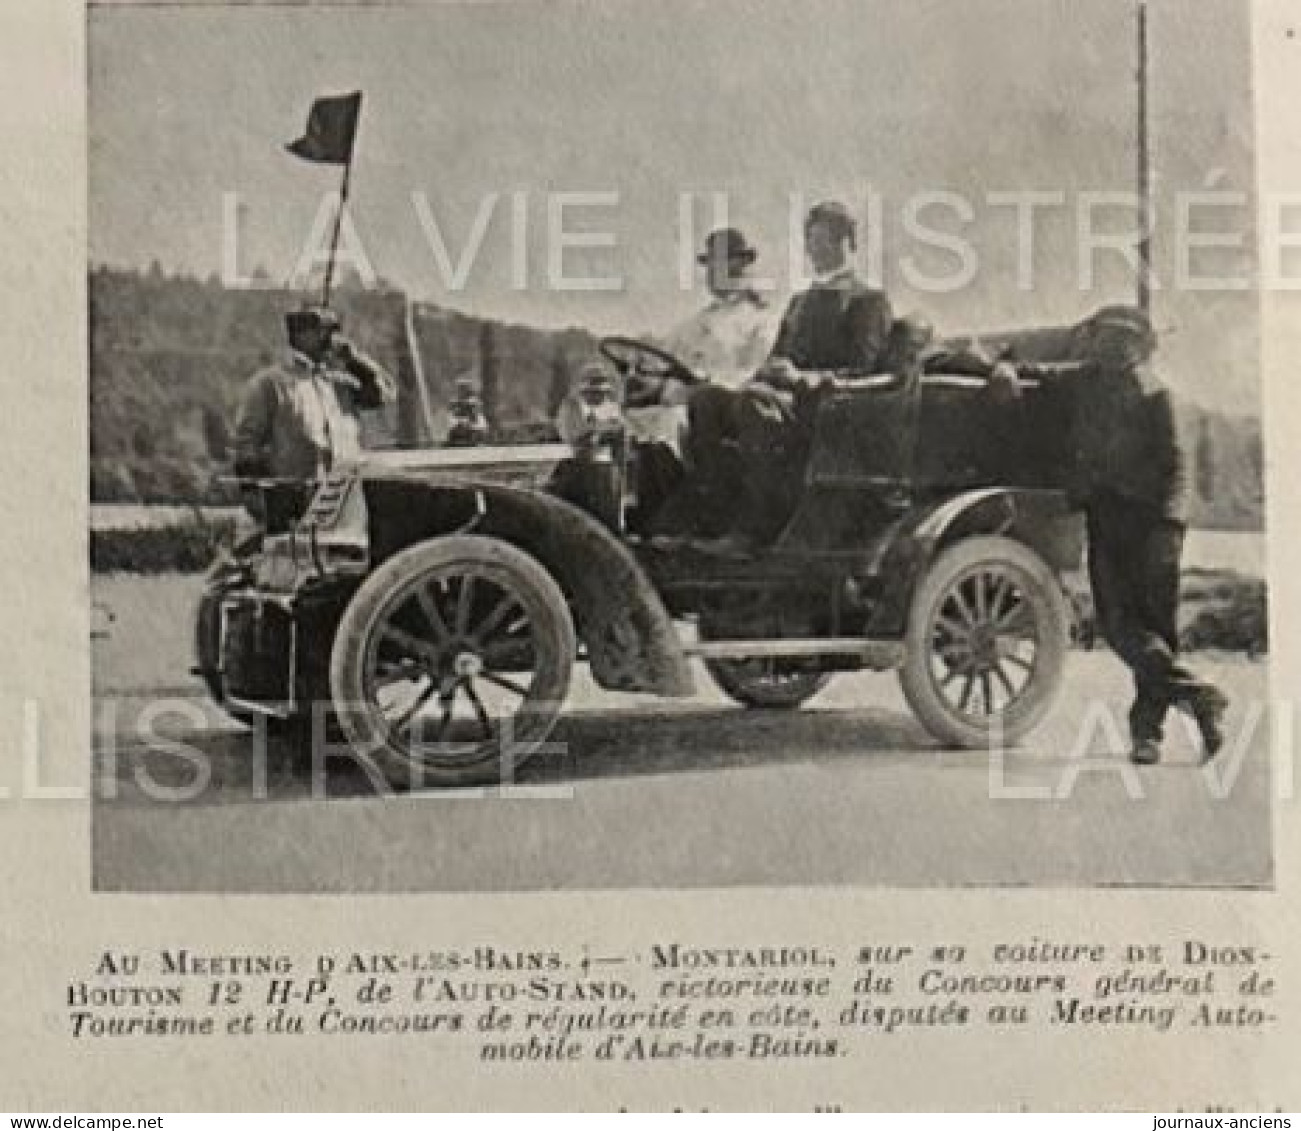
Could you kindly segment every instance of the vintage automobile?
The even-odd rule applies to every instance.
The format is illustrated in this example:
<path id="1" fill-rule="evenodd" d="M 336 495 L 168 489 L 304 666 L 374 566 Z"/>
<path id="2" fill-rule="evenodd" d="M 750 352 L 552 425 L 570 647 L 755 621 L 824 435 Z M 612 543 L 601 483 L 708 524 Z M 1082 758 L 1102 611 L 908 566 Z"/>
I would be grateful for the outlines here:
<path id="1" fill-rule="evenodd" d="M 214 697 L 239 719 L 266 718 L 289 730 L 318 718 L 316 734 L 341 733 L 352 750 L 399 786 L 454 786 L 502 781 L 545 743 L 563 709 L 575 664 L 585 661 L 599 687 L 662 696 L 692 695 L 698 657 L 727 696 L 749 707 L 795 709 L 839 672 L 898 670 L 906 700 L 937 741 L 957 748 L 1015 744 L 1042 720 L 1059 690 L 1071 627 L 1060 575 L 1078 565 L 1083 537 L 1064 496 L 1068 406 L 1058 389 L 1030 387 L 1010 402 L 990 396 L 984 380 L 909 356 L 894 369 L 821 396 L 810 443 L 792 480 L 799 493 L 783 532 L 771 547 L 749 558 L 714 557 L 650 534 L 664 505 L 663 451 L 613 435 L 605 442 L 379 452 L 315 485 L 302 515 L 269 533 L 254 558 L 214 574 L 197 617 L 198 666 Z M 609 338 L 600 348 L 623 376 L 622 395 L 666 374 L 688 383 L 704 379 L 661 350 L 629 339 Z"/>

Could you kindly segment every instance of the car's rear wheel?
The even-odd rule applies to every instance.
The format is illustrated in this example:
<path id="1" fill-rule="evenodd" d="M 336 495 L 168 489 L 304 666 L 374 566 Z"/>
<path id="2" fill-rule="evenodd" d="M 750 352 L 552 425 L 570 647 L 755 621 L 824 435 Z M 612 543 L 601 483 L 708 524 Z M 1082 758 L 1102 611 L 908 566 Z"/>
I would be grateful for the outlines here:
<path id="1" fill-rule="evenodd" d="M 776 658 L 754 658 L 750 659 L 713 659 L 706 661 L 707 668 L 719 688 L 734 701 L 749 707 L 776 709 L 795 709 L 819 693 L 830 679 L 829 675 L 799 667 L 798 662 Z"/>
<path id="2" fill-rule="evenodd" d="M 795 709 L 816 695 L 826 686 L 831 676 L 817 670 L 814 662 L 807 659 L 782 657 L 707 658 L 705 665 L 716 684 L 733 701 L 748 707 L 772 709 Z M 762 638 L 789 635 L 794 628 L 783 621 L 780 608 L 774 608 L 769 597 L 737 594 L 702 611 L 698 628 L 701 639 L 717 641 L 742 637 Z"/>
<path id="3" fill-rule="evenodd" d="M 576 654 L 575 630 L 566 600 L 555 580 L 534 558 L 507 543 L 487 537 L 457 535 L 421 543 L 394 556 L 373 573 L 353 596 L 339 624 L 332 651 L 330 678 L 335 710 L 344 732 L 359 755 L 373 760 L 390 782 L 401 787 L 458 786 L 511 780 L 515 769 L 540 748 L 554 726 L 567 693 Z"/>
<path id="4" fill-rule="evenodd" d="M 1053 703 L 1061 685 L 1069 637 L 1069 614 L 1055 574 L 1039 556 L 1019 542 L 998 536 L 967 539 L 941 552 L 917 588 L 910 609 L 900 681 L 909 704 L 928 731 L 945 743 L 967 748 L 1015 744 L 1040 722 Z"/>

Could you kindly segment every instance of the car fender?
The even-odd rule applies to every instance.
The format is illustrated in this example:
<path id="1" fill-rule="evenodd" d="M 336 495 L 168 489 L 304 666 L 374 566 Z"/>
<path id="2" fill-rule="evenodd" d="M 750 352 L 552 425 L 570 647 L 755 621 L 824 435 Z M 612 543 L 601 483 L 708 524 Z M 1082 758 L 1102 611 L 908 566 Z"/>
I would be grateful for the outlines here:
<path id="1" fill-rule="evenodd" d="M 896 638 L 904 633 L 914 590 L 936 555 L 946 547 L 966 537 L 997 535 L 1017 540 L 1035 551 L 1059 574 L 1080 567 L 1084 541 L 1082 516 L 1069 505 L 1065 493 L 1057 490 L 995 487 L 968 490 L 911 511 L 896 523 L 879 548 L 875 572 L 883 583 L 870 624 L 870 634 Z"/>
<path id="2" fill-rule="evenodd" d="M 505 540 L 535 557 L 555 578 L 568 599 L 596 681 L 602 688 L 683 697 L 695 693 L 692 674 L 671 618 L 657 591 L 631 553 L 611 531 L 576 506 L 544 492 L 491 482 L 460 479 L 441 481 L 403 477 L 366 480 L 365 491 L 370 561 L 372 566 L 413 543 L 452 532 L 472 532 Z"/>

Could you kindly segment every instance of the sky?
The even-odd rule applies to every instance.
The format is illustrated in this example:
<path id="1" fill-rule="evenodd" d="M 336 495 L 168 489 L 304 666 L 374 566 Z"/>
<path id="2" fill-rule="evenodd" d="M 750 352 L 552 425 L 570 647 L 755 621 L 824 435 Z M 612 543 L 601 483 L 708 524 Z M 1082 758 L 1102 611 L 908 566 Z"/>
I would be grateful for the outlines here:
<path id="1" fill-rule="evenodd" d="M 790 285 L 791 214 L 824 197 L 843 198 L 871 230 L 859 266 L 888 290 L 896 309 L 925 311 L 944 332 L 975 331 L 1073 320 L 1102 302 L 1128 299 L 1134 286 L 1118 255 L 1099 255 L 1093 289 L 1080 289 L 1076 233 L 1080 193 L 1132 190 L 1135 179 L 1134 0 L 585 0 L 467 3 L 101 6 L 90 11 L 91 261 L 208 274 L 222 269 L 225 200 L 240 202 L 234 245 L 241 273 L 258 266 L 282 281 L 296 265 L 338 172 L 287 155 L 317 94 L 364 90 L 350 218 L 374 270 L 419 297 L 510 321 L 633 333 L 665 330 L 702 301 L 679 283 L 681 194 L 695 193 L 695 241 L 711 226 L 710 193 L 727 193 L 730 217 L 760 250 L 759 273 L 776 282 L 775 302 Z M 1206 188 L 1250 193 L 1253 181 L 1249 15 L 1241 0 L 1151 0 L 1151 123 L 1158 210 L 1156 313 L 1173 382 L 1206 404 L 1249 411 L 1257 396 L 1256 302 L 1251 295 L 1174 291 L 1175 194 Z M 565 252 L 566 273 L 618 278 L 617 290 L 559 290 L 547 284 L 549 203 L 564 192 L 616 194 L 617 205 L 567 209 L 567 229 L 607 234 L 613 245 Z M 921 193 L 956 193 L 973 205 L 967 223 L 943 207 L 919 215 L 944 232 L 962 232 L 977 256 L 975 278 L 944 293 L 916 278 L 952 279 L 961 261 L 906 234 L 903 209 Z M 449 292 L 412 197 L 420 193 L 455 260 L 491 194 L 499 194 L 464 286 Z M 989 194 L 1025 190 L 1061 193 L 1063 203 L 1037 215 L 1030 290 L 1020 284 L 1016 213 Z M 1197 261 L 1204 274 L 1244 275 L 1250 262 L 1234 252 L 1211 252 Z M 1249 231 L 1246 209 L 1209 219 L 1210 230 Z M 1124 227 L 1124 214 L 1098 212 L 1100 229 Z"/>

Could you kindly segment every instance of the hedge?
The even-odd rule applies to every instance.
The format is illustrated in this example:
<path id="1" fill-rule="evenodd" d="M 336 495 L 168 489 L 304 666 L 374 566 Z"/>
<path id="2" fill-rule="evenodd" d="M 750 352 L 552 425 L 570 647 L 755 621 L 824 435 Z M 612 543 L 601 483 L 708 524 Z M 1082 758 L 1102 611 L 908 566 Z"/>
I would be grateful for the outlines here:
<path id="1" fill-rule="evenodd" d="M 120 572 L 146 574 L 202 572 L 211 564 L 218 548 L 232 542 L 235 525 L 234 520 L 193 518 L 170 526 L 100 530 L 92 530 L 90 537 L 90 563 L 92 573 Z"/>

